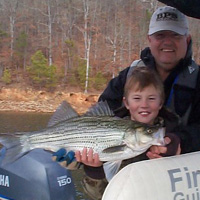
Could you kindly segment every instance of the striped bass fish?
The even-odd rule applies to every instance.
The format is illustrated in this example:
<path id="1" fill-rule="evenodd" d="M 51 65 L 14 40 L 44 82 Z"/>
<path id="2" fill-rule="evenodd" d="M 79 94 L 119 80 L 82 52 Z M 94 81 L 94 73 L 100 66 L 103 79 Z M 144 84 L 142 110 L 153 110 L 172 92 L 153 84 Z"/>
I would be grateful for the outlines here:
<path id="1" fill-rule="evenodd" d="M 53 151 L 54 152 L 61 148 L 64 148 L 68 151 L 74 151 L 78 150 L 82 151 L 83 147 L 92 148 L 94 152 L 98 153 L 101 161 L 108 161 L 112 162 L 116 161 L 120 161 L 134 157 L 144 152 L 152 145 L 164 145 L 164 129 L 159 126 L 152 126 L 127 119 L 116 118 L 106 102 L 100 102 L 93 106 L 84 114 L 80 116 L 71 106 L 67 101 L 63 101 L 51 118 L 48 124 L 48 127 L 40 131 L 28 132 L 10 134 L 0 133 L 0 143 L 6 147 L 6 156 L 2 163 L 8 163 L 13 161 L 24 155 L 26 153 L 36 148 L 40 148 Z"/>

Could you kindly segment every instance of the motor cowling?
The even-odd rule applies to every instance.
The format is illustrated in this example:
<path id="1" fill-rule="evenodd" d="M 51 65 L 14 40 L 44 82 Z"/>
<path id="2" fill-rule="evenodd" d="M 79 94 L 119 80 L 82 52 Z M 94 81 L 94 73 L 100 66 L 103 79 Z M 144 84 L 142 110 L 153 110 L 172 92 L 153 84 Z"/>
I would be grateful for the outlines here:
<path id="1" fill-rule="evenodd" d="M 1 162 L 3 160 L 4 154 L 0 156 L 0 199 L 28 200 L 75 200 L 75 187 L 72 179 L 71 172 L 65 168 L 61 167 L 57 162 L 52 161 L 52 153 L 45 151 L 42 149 L 36 149 L 31 151 L 19 159 L 12 163 L 6 165 L 2 165 Z"/>

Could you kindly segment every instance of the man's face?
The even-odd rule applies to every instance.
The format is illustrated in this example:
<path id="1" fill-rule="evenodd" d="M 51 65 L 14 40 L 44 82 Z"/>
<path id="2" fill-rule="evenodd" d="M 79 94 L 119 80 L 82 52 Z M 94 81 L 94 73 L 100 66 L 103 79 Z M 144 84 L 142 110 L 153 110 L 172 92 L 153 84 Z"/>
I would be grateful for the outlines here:
<path id="1" fill-rule="evenodd" d="M 148 36 L 148 38 L 150 47 L 152 55 L 154 56 L 156 63 L 156 67 L 159 68 L 158 70 L 170 71 L 179 63 L 180 59 L 184 58 L 186 54 L 188 44 L 190 40 L 190 35 L 186 36 L 184 35 L 180 35 L 174 32 L 170 31 L 160 31 Z"/>

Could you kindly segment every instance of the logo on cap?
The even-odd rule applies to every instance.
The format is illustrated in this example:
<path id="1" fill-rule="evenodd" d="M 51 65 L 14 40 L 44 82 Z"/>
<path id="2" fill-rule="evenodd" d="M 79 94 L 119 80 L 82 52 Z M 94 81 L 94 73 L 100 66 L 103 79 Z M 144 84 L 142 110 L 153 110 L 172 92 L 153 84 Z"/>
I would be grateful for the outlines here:
<path id="1" fill-rule="evenodd" d="M 168 12 L 163 12 L 165 13 L 161 13 L 157 14 L 157 18 L 156 21 L 178 21 L 178 17 L 176 13 Z"/>

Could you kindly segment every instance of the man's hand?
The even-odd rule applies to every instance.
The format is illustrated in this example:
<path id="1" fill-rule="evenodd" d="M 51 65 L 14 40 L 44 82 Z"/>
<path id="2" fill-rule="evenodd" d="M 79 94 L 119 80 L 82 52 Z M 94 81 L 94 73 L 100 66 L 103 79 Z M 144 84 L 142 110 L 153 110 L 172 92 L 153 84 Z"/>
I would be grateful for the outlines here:
<path id="1" fill-rule="evenodd" d="M 89 151 L 87 148 L 83 148 L 82 152 L 78 151 L 75 152 L 75 156 L 77 161 L 80 162 L 81 162 L 85 165 L 95 167 L 99 167 L 103 165 L 103 164 L 99 159 L 99 155 L 97 153 L 93 153 L 93 149 L 89 149 Z"/>
<path id="2" fill-rule="evenodd" d="M 180 143 L 180 139 L 175 134 L 169 133 L 171 134 L 166 134 L 168 135 L 164 138 L 166 146 L 155 146 L 155 145 L 151 147 L 150 148 L 148 152 L 146 154 L 149 159 L 159 158 L 168 156 L 179 155 L 181 152 Z"/>

